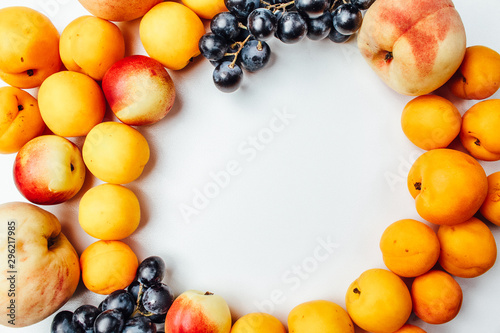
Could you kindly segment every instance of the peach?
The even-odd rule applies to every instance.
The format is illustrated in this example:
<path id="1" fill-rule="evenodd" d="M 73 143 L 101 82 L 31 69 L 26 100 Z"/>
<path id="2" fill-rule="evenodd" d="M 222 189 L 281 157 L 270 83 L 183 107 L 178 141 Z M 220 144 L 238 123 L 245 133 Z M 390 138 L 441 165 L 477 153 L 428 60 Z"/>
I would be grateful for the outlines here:
<path id="1" fill-rule="evenodd" d="M 468 221 L 452 226 L 440 226 L 437 233 L 441 246 L 441 251 L 439 259 L 440 265 L 449 273 L 455 276 L 465 278 L 472 278 L 482 275 L 494 265 L 497 255 L 497 248 L 494 236 L 486 224 L 473 216 Z"/>
<path id="2" fill-rule="evenodd" d="M 59 33 L 50 20 L 46 16 L 35 10 L 27 7 L 16 6 L 0 9 L 0 44 L 0 78 L 7 83 L 13 86 L 21 88 L 34 88 L 40 86 L 45 79 L 61 69 L 61 62 L 59 54 Z"/>
<path id="3" fill-rule="evenodd" d="M 90 189 L 83 195 L 79 203 L 78 216 L 79 223 L 83 230 L 93 237 L 104 240 L 120 240 L 129 236 L 136 230 L 139 224 L 141 215 L 139 200 L 133 191 L 121 185 L 111 184 L 101 184 Z"/>
<path id="4" fill-rule="evenodd" d="M 460 132 L 462 118 L 460 113 L 453 103 L 442 97 L 435 95 L 424 95 L 415 98 L 408 102 L 403 110 L 401 118 L 401 123 L 403 131 L 409 140 L 419 148 L 427 150 L 439 148 L 445 148 L 457 137 Z"/>
<path id="5" fill-rule="evenodd" d="M 470 218 L 478 211 L 487 195 L 488 187 L 488 181 L 484 170 L 477 160 L 469 155 L 459 151 L 445 148 L 431 150 L 421 155 L 413 164 L 408 174 L 407 185 L 410 193 L 414 199 L 418 214 L 424 219 L 432 223 L 440 225 L 452 225 L 464 222 Z"/>
<path id="6" fill-rule="evenodd" d="M 66 26 L 61 35 L 60 42 L 60 55 L 63 63 L 68 70 L 82 73 L 87 75 L 98 81 L 102 79 L 107 70 L 116 62 L 124 57 L 125 53 L 125 43 L 123 35 L 120 29 L 114 23 L 92 16 L 83 16 L 74 20 Z"/>
<path id="7" fill-rule="evenodd" d="M 39 111 L 38 105 L 38 101 L 27 92 L 18 88 L 12 87 L 0 87 L 0 153 L 7 154 L 14 153 L 20 150 L 22 146 L 35 137 L 41 135 L 45 129 L 45 125 Z"/>
<path id="8" fill-rule="evenodd" d="M 79 0 L 83 7 L 96 17 L 111 21 L 128 21 L 136 19 L 142 16 L 155 5 L 163 1 L 161 0 L 123 0 L 119 1 L 113 0 Z"/>
<path id="9" fill-rule="evenodd" d="M 487 177 L 488 183 L 488 192 L 487 196 L 482 205 L 480 209 L 481 214 L 490 222 L 496 225 L 500 226 L 500 171 L 491 174 Z"/>
<path id="10" fill-rule="evenodd" d="M 395 222 L 388 226 L 383 233 L 380 242 L 380 248 L 382 252 L 384 262 L 388 268 L 399 276 L 408 277 L 414 277 L 427 272 L 435 265 L 438 260 L 440 253 L 440 244 L 436 233 L 427 224 L 411 219 L 403 219 Z"/>
<path id="11" fill-rule="evenodd" d="M 286 330 L 282 323 L 275 317 L 269 314 L 265 313 L 249 313 L 239 318 L 233 325 L 230 332 L 233 333 L 286 333 Z"/>
<path id="12" fill-rule="evenodd" d="M 452 276 L 445 272 L 437 270 L 432 270 L 424 274 L 415 278 L 412 284 L 411 291 L 414 312 L 419 318 L 428 323 L 433 324 L 443 324 L 450 321 L 457 316 L 461 307 L 463 296 L 461 287 Z"/>
<path id="13" fill-rule="evenodd" d="M 200 18 L 207 19 L 211 19 L 217 14 L 221 12 L 228 11 L 223 0 L 183 0 L 182 3 L 188 7 L 196 13 Z"/>
<path id="14" fill-rule="evenodd" d="M 490 97 L 500 88 L 500 53 L 485 46 L 477 45 L 468 47 L 460 67 L 448 83 L 451 91 L 456 96 L 465 99 L 473 99 L 478 100 Z"/>
<path id="15" fill-rule="evenodd" d="M 346 303 L 347 311 L 354 323 L 364 330 L 374 333 L 391 333 L 401 328 L 407 321 L 412 311 L 412 302 L 409 290 L 403 280 L 391 271 L 383 269 L 369 269 L 361 274 L 349 287 L 346 294 Z"/>
<path id="16" fill-rule="evenodd" d="M 345 310 L 339 305 L 333 302 L 324 300 L 314 300 L 297 305 L 291 310 L 288 316 L 288 325 L 289 333 L 307 333 L 311 332 L 334 333 L 338 332 L 349 333 L 355 333 L 354 325 L 346 310 Z"/>
<path id="17" fill-rule="evenodd" d="M 187 66 L 191 59 L 201 54 L 198 45 L 199 40 L 205 33 L 205 28 L 203 23 L 196 13 L 184 5 L 173 1 L 166 1 L 155 6 L 141 19 L 140 28 L 140 38 L 145 50 L 150 57 L 157 60 L 169 69 L 175 70 L 179 70 Z"/>
<path id="18" fill-rule="evenodd" d="M 48 128 L 55 134 L 65 137 L 72 137 L 85 136 L 92 128 L 103 120 L 106 109 L 106 103 L 103 92 L 100 87 L 93 79 L 86 75 L 81 73 L 69 71 L 62 71 L 52 75 L 45 80 L 40 87 L 38 94 L 38 101 L 41 115 Z"/>
<path id="19" fill-rule="evenodd" d="M 136 255 L 128 245 L 120 241 L 108 241 L 100 240 L 88 246 L 83 252 L 80 257 L 80 263 L 83 282 L 87 289 L 98 294 L 107 295 L 116 290 L 125 288 L 134 280 L 139 263 Z"/>
<path id="20" fill-rule="evenodd" d="M 466 35 L 462 21 L 451 0 L 377 0 L 366 12 L 358 35 L 357 44 L 362 55 L 371 67 L 387 85 L 399 93 L 409 95 L 425 95 L 437 89 L 447 82 L 460 66 L 466 50 Z"/>
<path id="21" fill-rule="evenodd" d="M 476 103 L 463 114 L 462 127 L 460 134 L 460 138 L 463 145 L 471 155 L 477 159 L 489 161 L 495 161 L 500 160 L 500 134 L 498 130 L 500 126 L 500 99 L 491 99 Z"/>

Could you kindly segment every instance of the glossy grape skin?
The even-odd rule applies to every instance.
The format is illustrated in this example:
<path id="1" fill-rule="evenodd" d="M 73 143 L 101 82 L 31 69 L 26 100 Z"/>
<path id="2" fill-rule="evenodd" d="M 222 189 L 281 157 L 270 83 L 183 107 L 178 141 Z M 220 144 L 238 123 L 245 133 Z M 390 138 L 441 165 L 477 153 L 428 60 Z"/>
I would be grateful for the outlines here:
<path id="1" fill-rule="evenodd" d="M 258 8 L 250 13 L 248 17 L 247 24 L 248 29 L 255 38 L 259 40 L 267 40 L 273 37 L 275 31 L 277 27 L 277 19 L 270 9 L 262 8 Z"/>
<path id="2" fill-rule="evenodd" d="M 127 291 L 132 295 L 135 300 L 137 300 L 141 284 L 139 281 L 135 280 L 127 287 Z M 146 288 L 143 288 L 143 292 L 144 290 Z"/>
<path id="3" fill-rule="evenodd" d="M 86 332 L 92 332 L 95 319 L 101 311 L 96 307 L 92 305 L 82 305 L 75 310 L 72 317 L 72 321 L 74 326 L 78 326 L 82 328 Z"/>
<path id="4" fill-rule="evenodd" d="M 121 310 L 115 309 L 110 309 L 104 311 L 97 316 L 94 323 L 94 333 L 121 333 L 123 329 L 125 323 L 125 319 L 124 315 Z"/>
<path id="5" fill-rule="evenodd" d="M 84 330 L 80 327 L 74 325 L 72 320 L 73 316 L 73 313 L 65 310 L 66 311 L 61 311 L 56 314 L 53 319 L 51 325 L 51 333 L 84 333 Z"/>
<path id="6" fill-rule="evenodd" d="M 283 42 L 288 44 L 297 43 L 305 37 L 307 33 L 307 24 L 303 17 L 297 12 L 284 12 L 280 18 L 278 22 L 278 27 L 276 32 L 276 36 Z"/>
<path id="7" fill-rule="evenodd" d="M 265 41 L 249 40 L 243 47 L 240 53 L 241 61 L 241 65 L 243 69 L 250 72 L 254 72 L 259 70 L 266 66 L 270 59 L 271 51 L 269 46 Z"/>
<path id="8" fill-rule="evenodd" d="M 238 18 L 242 19 L 246 19 L 251 12 L 256 9 L 260 7 L 260 0 L 224 0 L 225 5 L 228 10 L 234 15 Z"/>
<path id="9" fill-rule="evenodd" d="M 329 5 L 329 1 L 327 0 L 295 0 L 295 7 L 300 11 L 305 13 L 311 18 L 317 17 L 320 16 L 328 9 Z"/>
<path id="10" fill-rule="evenodd" d="M 241 83 L 243 77 L 243 73 L 241 67 L 237 64 L 232 65 L 232 61 L 224 61 L 214 68 L 213 76 L 213 80 L 216 87 L 220 90 L 224 92 L 232 92 L 236 91 L 239 87 Z"/>
<path id="11" fill-rule="evenodd" d="M 145 310 L 150 313 L 158 315 L 165 314 L 168 310 L 172 304 L 174 299 L 173 294 L 169 286 L 163 283 L 151 286 L 145 291 L 141 300 L 142 305 Z"/>
<path id="12" fill-rule="evenodd" d="M 137 271 L 137 280 L 146 286 L 150 286 L 154 284 L 160 283 L 163 279 L 165 274 L 165 263 L 161 257 L 155 256 L 150 256 L 142 261 L 139 265 Z"/>
<path id="13" fill-rule="evenodd" d="M 329 33 L 328 37 L 332 42 L 337 43 L 343 43 L 350 39 L 350 37 L 353 35 L 344 35 L 340 33 L 333 27 L 332 27 Z"/>
<path id="14" fill-rule="evenodd" d="M 235 56 L 232 54 L 229 53 L 236 53 L 238 49 L 238 46 L 236 45 L 232 46 L 230 46 L 226 54 L 222 59 L 218 60 L 210 60 L 210 63 L 215 67 L 216 67 L 220 64 L 225 61 L 229 61 L 231 62 L 233 61 Z M 237 57 L 236 62 L 238 65 L 241 63 L 240 57 Z"/>
<path id="15" fill-rule="evenodd" d="M 210 28 L 211 32 L 224 38 L 227 40 L 233 40 L 239 35 L 240 31 L 238 24 L 239 22 L 235 15 L 234 15 L 229 12 L 222 12 L 215 15 L 212 19 L 210 23 Z"/>
<path id="16" fill-rule="evenodd" d="M 101 303 L 101 307 L 102 311 L 110 310 L 111 309 L 115 309 L 119 310 L 123 313 L 125 318 L 127 318 L 134 312 L 136 304 L 136 300 L 132 294 L 125 290 L 116 290 L 107 296 Z"/>
<path id="17" fill-rule="evenodd" d="M 156 333 L 156 325 L 149 319 L 147 317 L 139 316 L 140 317 L 135 317 L 128 319 L 125 323 L 125 325 L 122 331 L 122 333 Z"/>
<path id="18" fill-rule="evenodd" d="M 333 24 L 332 19 L 332 15 L 328 10 L 324 14 L 316 18 L 312 18 L 306 19 L 307 25 L 307 37 L 312 40 L 321 40 L 327 37 L 329 34 Z"/>
<path id="19" fill-rule="evenodd" d="M 213 33 L 206 33 L 200 38 L 199 43 L 199 48 L 201 55 L 210 60 L 219 60 L 223 58 L 229 46 L 228 42 L 222 37 Z"/>
<path id="20" fill-rule="evenodd" d="M 338 32 L 344 35 L 350 35 L 355 33 L 360 27 L 362 23 L 362 14 L 360 10 L 355 6 L 349 3 L 343 4 L 336 9 L 332 14 L 333 18 L 333 25 Z"/>
<path id="21" fill-rule="evenodd" d="M 374 0 L 351 0 L 350 3 L 355 6 L 359 8 L 361 10 L 366 10 L 376 1 Z"/>

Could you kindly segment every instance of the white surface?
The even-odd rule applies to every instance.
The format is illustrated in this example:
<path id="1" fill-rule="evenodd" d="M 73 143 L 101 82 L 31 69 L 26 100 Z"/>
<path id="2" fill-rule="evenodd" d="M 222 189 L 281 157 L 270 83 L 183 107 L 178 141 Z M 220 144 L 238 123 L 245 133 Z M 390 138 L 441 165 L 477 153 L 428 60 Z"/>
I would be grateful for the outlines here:
<path id="1" fill-rule="evenodd" d="M 422 151 L 411 144 L 401 130 L 400 115 L 404 105 L 412 98 L 394 93 L 380 81 L 360 56 L 354 41 L 339 46 L 327 40 L 319 42 L 306 40 L 289 46 L 273 39 L 270 43 L 273 53 L 272 64 L 261 72 L 245 76 L 242 88 L 233 94 L 220 93 L 212 84 L 212 65 L 200 57 L 182 71 L 170 72 L 176 85 L 178 98 L 170 115 L 155 125 L 139 128 L 151 145 L 152 155 L 144 173 L 138 180 L 128 185 L 139 197 L 143 210 L 140 228 L 126 240 L 141 260 L 150 255 L 162 255 L 168 266 L 167 281 L 177 294 L 188 289 L 209 290 L 226 298 L 235 318 L 247 313 L 260 310 L 274 314 L 285 323 L 289 311 L 300 302 L 316 299 L 327 299 L 345 306 L 344 297 L 347 287 L 367 268 L 384 267 L 378 245 L 380 235 L 390 223 L 403 218 L 421 219 L 416 213 L 413 200 L 406 187 L 406 175 L 411 163 Z M 476 279 L 458 279 L 465 293 L 461 313 L 450 323 L 437 326 L 425 324 L 414 318 L 409 320 L 432 333 L 499 332 L 498 311 L 500 264 Z M 468 45 L 482 44 L 500 51 L 499 1 L 495 0 L 470 1 L 456 0 L 455 4 L 466 26 Z M 84 190 L 100 183 L 89 174 L 86 183 L 78 196 L 66 203 L 44 208 L 56 214 L 62 222 L 64 231 L 80 253 L 95 240 L 81 229 L 77 220 L 78 201 Z M 2 0 L 0 6 L 25 5 L 46 12 L 61 33 L 70 20 L 87 13 L 76 0 Z M 180 211 L 181 204 L 192 205 L 197 192 L 211 186 L 213 175 L 225 170 L 228 163 L 237 164 L 237 172 L 187 224 Z M 0 155 L 0 202 L 25 201 L 14 186 L 12 175 L 13 155 Z M 127 54 L 145 54 L 138 38 L 138 20 L 119 24 L 128 41 Z M 81 285 L 75 295 L 63 308 L 72 311 L 84 303 L 97 305 L 104 296 L 92 294 Z M 15 332 L 49 332 L 52 316 L 40 323 Z M 500 163 L 482 163 L 488 174 L 500 170 Z M 474 103 L 454 100 L 462 113 Z M 291 115 L 285 123 L 276 122 L 276 113 Z M 499 241 L 500 228 L 490 226 Z M 252 147 L 255 137 L 261 137 L 261 144 Z M 2 332 L 14 332 L 14 328 L 2 328 Z M 446 90 L 440 90 L 444 96 L 450 97 Z M 499 92 L 492 97 L 500 98 Z"/>

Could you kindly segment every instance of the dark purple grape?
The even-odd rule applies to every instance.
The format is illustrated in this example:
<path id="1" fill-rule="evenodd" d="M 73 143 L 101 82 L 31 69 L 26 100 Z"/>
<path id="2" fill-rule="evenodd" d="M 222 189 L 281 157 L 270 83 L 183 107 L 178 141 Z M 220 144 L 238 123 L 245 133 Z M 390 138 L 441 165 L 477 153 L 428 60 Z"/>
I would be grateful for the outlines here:
<path id="1" fill-rule="evenodd" d="M 156 327 L 154 323 L 149 319 L 147 317 L 139 316 L 140 317 L 135 317 L 128 319 L 125 323 L 125 325 L 122 331 L 122 333 L 156 333 Z"/>
<path id="2" fill-rule="evenodd" d="M 328 9 L 329 5 L 329 1 L 327 0 L 295 0 L 295 7 L 300 11 L 305 13 L 310 17 L 312 18 L 320 16 Z"/>
<path id="3" fill-rule="evenodd" d="M 226 55 L 221 59 L 219 60 L 210 60 L 210 63 L 215 67 L 216 67 L 220 64 L 225 61 L 230 61 L 231 63 L 234 59 L 235 55 L 230 53 L 236 53 L 239 47 L 238 45 L 234 44 L 228 48 Z M 240 57 L 237 57 L 236 62 L 238 64 L 240 64 Z"/>
<path id="4" fill-rule="evenodd" d="M 359 8 L 349 3 L 339 6 L 332 14 L 333 18 L 333 25 L 337 31 L 344 35 L 350 35 L 355 33 L 360 27 L 362 23 L 362 14 Z"/>
<path id="5" fill-rule="evenodd" d="M 144 309 L 148 312 L 154 314 L 165 314 L 168 310 L 173 302 L 174 298 L 170 287 L 163 283 L 159 283 L 161 284 L 154 285 L 148 288 L 144 293 L 141 302 Z"/>
<path id="6" fill-rule="evenodd" d="M 214 70 L 213 75 L 213 80 L 216 87 L 220 90 L 224 92 L 232 92 L 236 91 L 239 87 L 241 83 L 243 77 L 243 73 L 241 67 L 237 64 L 230 61 L 224 61 L 217 66 Z"/>
<path id="7" fill-rule="evenodd" d="M 133 297 L 136 301 L 138 299 L 139 293 L 140 288 L 141 284 L 139 281 L 135 280 L 127 287 L 127 290 Z M 143 288 L 143 292 L 144 290 L 146 288 Z"/>
<path id="8" fill-rule="evenodd" d="M 260 0 L 224 0 L 225 5 L 228 10 L 238 18 L 242 19 L 246 19 L 251 12 L 256 9 L 260 7 Z"/>
<path id="9" fill-rule="evenodd" d="M 163 314 L 153 314 L 148 316 L 149 319 L 154 323 L 159 323 L 157 324 L 165 323 L 165 318 L 166 320 L 167 313 Z"/>
<path id="10" fill-rule="evenodd" d="M 74 314 L 70 311 L 59 311 L 54 317 L 51 324 L 51 333 L 84 333 L 84 331 L 81 327 L 74 325 L 72 319 Z"/>
<path id="11" fill-rule="evenodd" d="M 115 309 L 119 310 L 123 313 L 125 318 L 127 318 L 134 312 L 136 304 L 136 300 L 132 294 L 125 290 L 116 290 L 106 297 L 101 303 L 101 307 L 102 311 L 110 310 L 111 309 Z"/>
<path id="12" fill-rule="evenodd" d="M 110 309 L 104 311 L 99 314 L 95 320 L 94 325 L 94 333 L 121 333 L 123 329 L 125 322 L 125 318 L 122 311 L 115 309 Z"/>
<path id="13" fill-rule="evenodd" d="M 255 38 L 259 40 L 266 40 L 273 37 L 275 31 L 277 27 L 277 19 L 270 9 L 262 8 L 258 8 L 250 13 L 248 17 L 247 24 L 248 29 Z"/>
<path id="14" fill-rule="evenodd" d="M 240 32 L 240 29 L 238 25 L 238 19 L 234 15 L 229 12 L 222 12 L 215 15 L 212 19 L 210 23 L 210 28 L 211 32 L 224 38 L 227 40 L 233 40 L 237 37 Z"/>
<path id="15" fill-rule="evenodd" d="M 344 35 L 339 32 L 333 27 L 332 27 L 329 33 L 328 37 L 332 42 L 337 43 L 343 43 L 350 39 L 350 37 L 353 35 Z"/>
<path id="16" fill-rule="evenodd" d="M 205 33 L 200 39 L 198 44 L 201 55 L 210 60 L 219 60 L 223 58 L 230 44 L 222 37 L 213 33 Z"/>
<path id="17" fill-rule="evenodd" d="M 307 37 L 312 40 L 322 40 L 328 36 L 332 27 L 332 14 L 327 10 L 324 14 L 316 18 L 312 18 L 306 19 L 307 25 Z"/>
<path id="18" fill-rule="evenodd" d="M 350 3 L 355 6 L 361 10 L 366 10 L 376 1 L 374 0 L 351 0 Z"/>
<path id="19" fill-rule="evenodd" d="M 142 261 L 139 265 L 137 272 L 137 280 L 146 286 L 150 286 L 154 284 L 160 283 L 163 279 L 165 274 L 165 264 L 162 258 L 155 256 L 150 256 Z"/>
<path id="20" fill-rule="evenodd" d="M 284 12 L 281 17 L 278 21 L 278 25 L 276 33 L 277 38 L 283 42 L 289 44 L 295 43 L 300 41 L 306 36 L 307 32 L 307 24 L 303 17 L 299 13 L 294 11 L 295 12 Z"/>
<path id="21" fill-rule="evenodd" d="M 243 47 L 240 53 L 241 61 L 241 67 L 245 70 L 250 72 L 254 72 L 259 70 L 263 68 L 269 62 L 271 54 L 270 48 L 266 42 L 254 40 L 249 40 Z"/>
<path id="22" fill-rule="evenodd" d="M 92 305 L 82 305 L 75 310 L 72 317 L 72 321 L 74 326 L 78 326 L 82 328 L 85 332 L 92 331 L 94 322 L 96 318 L 101 311 L 98 310 L 98 308 Z"/>

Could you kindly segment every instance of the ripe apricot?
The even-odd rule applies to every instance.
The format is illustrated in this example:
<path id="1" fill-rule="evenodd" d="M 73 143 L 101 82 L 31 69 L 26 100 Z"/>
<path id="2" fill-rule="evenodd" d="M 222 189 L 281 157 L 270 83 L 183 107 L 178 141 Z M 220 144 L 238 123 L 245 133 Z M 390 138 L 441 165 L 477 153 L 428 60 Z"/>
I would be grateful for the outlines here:
<path id="1" fill-rule="evenodd" d="M 500 226 L 500 171 L 491 174 L 487 177 L 488 183 L 488 192 L 487 196 L 482 205 L 480 209 L 481 214 L 489 221 L 494 224 Z"/>
<path id="2" fill-rule="evenodd" d="M 426 333 L 426 331 L 417 326 L 410 324 L 406 324 L 398 330 L 393 333 Z"/>
<path id="3" fill-rule="evenodd" d="M 419 318 L 428 323 L 433 324 L 441 324 L 451 321 L 459 312 L 461 307 L 463 296 L 461 287 L 455 279 L 447 273 L 439 270 L 432 270 L 424 274 L 415 278 L 412 284 L 411 291 L 414 312 Z"/>
<path id="4" fill-rule="evenodd" d="M 374 333 L 386 333 L 393 332 L 401 328 L 407 321 L 412 311 L 412 302 L 409 290 L 401 278 L 389 270 L 381 269 L 369 269 L 361 274 L 349 287 L 346 294 L 346 303 L 347 311 L 354 323 L 364 330 Z"/>
<path id="5" fill-rule="evenodd" d="M 395 222 L 388 226 L 383 233 L 380 242 L 380 248 L 382 252 L 385 265 L 392 271 L 400 276 L 407 277 L 414 277 L 422 274 L 430 270 L 436 263 L 439 257 L 440 251 L 440 246 L 438 238 L 435 232 L 427 224 L 411 219 L 403 219 Z"/>
<path id="6" fill-rule="evenodd" d="M 142 16 L 155 5 L 163 1 L 161 0 L 122 0 L 118 1 L 114 0 L 78 0 L 90 13 L 97 17 L 111 21 L 128 21 L 136 19 Z"/>
<path id="7" fill-rule="evenodd" d="M 63 63 L 68 70 L 82 73 L 87 75 L 98 81 L 102 79 L 107 70 L 116 62 L 124 57 L 125 53 L 125 43 L 123 35 L 120 29 L 114 23 L 92 16 L 82 16 L 69 23 L 62 32 L 60 40 L 60 55 Z"/>
<path id="8" fill-rule="evenodd" d="M 200 17 L 206 19 L 211 19 L 217 14 L 221 12 L 227 11 L 224 0 L 183 0 L 182 3 L 192 10 Z"/>
<path id="9" fill-rule="evenodd" d="M 477 160 L 465 153 L 450 149 L 444 148 L 427 151 L 416 160 L 410 169 L 407 179 L 407 185 L 410 193 L 414 199 L 417 211 L 422 218 L 432 223 L 440 225 L 452 225 L 464 222 L 473 216 L 479 209 L 487 195 L 488 187 L 487 177 L 484 170 Z"/>
<path id="10" fill-rule="evenodd" d="M 100 240 L 93 243 L 86 248 L 81 255 L 80 262 L 83 284 L 91 291 L 100 294 L 107 295 L 116 290 L 125 288 L 134 280 L 139 263 L 136 255 L 128 245 L 120 241 L 108 241 Z"/>
<path id="11" fill-rule="evenodd" d="M 476 277 L 486 272 L 494 265 L 497 255 L 497 249 L 495 239 L 492 233 L 486 224 L 473 216 L 468 221 L 452 226 L 440 226 L 437 233 L 441 246 L 441 253 L 439 259 L 440 265 L 449 273 L 455 276 L 466 278 Z"/>
<path id="12" fill-rule="evenodd" d="M 311 332 L 334 333 L 338 332 L 349 333 L 355 333 L 354 325 L 346 310 L 345 310 L 339 305 L 333 302 L 324 300 L 315 300 L 302 303 L 293 308 L 288 315 L 288 325 L 289 333 L 307 333 Z"/>
<path id="13" fill-rule="evenodd" d="M 460 138 L 463 145 L 471 155 L 480 160 L 493 161 L 500 160 L 500 133 L 498 130 L 500 127 L 500 99 L 490 99 L 475 104 L 465 112 L 462 118 L 462 128 L 460 134 Z"/>
<path id="14" fill-rule="evenodd" d="M 409 140 L 418 147 L 427 150 L 446 147 L 459 135 L 462 119 L 460 113 L 453 103 L 442 97 L 435 95 L 424 95 L 415 98 L 408 102 L 402 112 L 401 121 L 403 131 Z"/>
<path id="15" fill-rule="evenodd" d="M 474 99 L 478 100 L 487 98 L 491 96 L 497 91 L 500 86 L 500 53 L 485 46 L 478 45 L 471 46 L 466 49 L 465 55 L 460 67 L 448 83 L 451 91 L 456 96 L 465 99 Z"/>
<path id="16" fill-rule="evenodd" d="M 18 88 L 12 87 L 0 87 L 0 153 L 5 154 L 15 153 L 20 150 L 23 145 L 33 138 L 42 134 L 45 128 L 45 124 L 40 114 L 37 100 L 27 92 Z"/>
<path id="17" fill-rule="evenodd" d="M 233 333 L 286 333 L 286 330 L 282 323 L 275 317 L 269 314 L 265 313 L 249 313 L 239 318 L 233 325 L 230 332 Z"/>
<path id="18" fill-rule="evenodd" d="M 59 54 L 59 33 L 50 20 L 46 16 L 35 10 L 30 8 L 17 6 L 0 9 L 0 50 L 0 78 L 7 83 L 13 86 L 21 88 L 32 88 L 40 86 L 43 81 L 52 74 L 60 70 L 61 66 L 61 62 Z"/>

